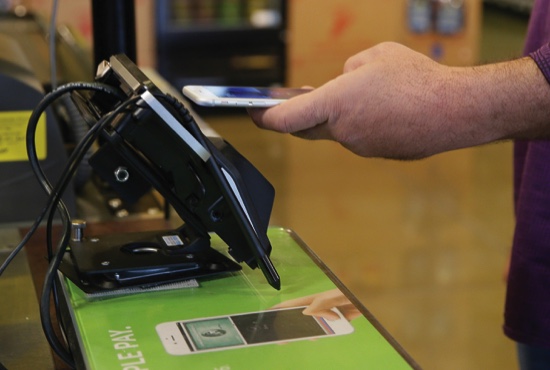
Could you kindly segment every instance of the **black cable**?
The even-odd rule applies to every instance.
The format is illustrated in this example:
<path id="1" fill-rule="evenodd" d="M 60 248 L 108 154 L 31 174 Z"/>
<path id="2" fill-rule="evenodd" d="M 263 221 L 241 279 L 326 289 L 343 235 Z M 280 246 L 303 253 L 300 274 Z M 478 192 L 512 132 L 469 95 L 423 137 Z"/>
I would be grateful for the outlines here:
<path id="1" fill-rule="evenodd" d="M 75 143 L 79 143 L 89 129 L 89 126 L 85 119 L 81 114 L 75 102 L 67 95 L 62 96 L 57 107 L 59 114 L 64 116 L 71 133 L 71 137 Z M 88 163 L 89 158 L 93 155 L 93 149 L 90 149 L 81 163 L 73 179 L 74 187 L 77 190 L 82 189 L 88 182 L 93 172 L 92 166 Z"/>
<path id="2" fill-rule="evenodd" d="M 110 86 L 96 83 L 70 83 L 60 87 L 46 95 L 33 111 L 29 120 L 29 124 L 27 128 L 27 136 L 26 138 L 27 152 L 31 166 L 41 186 L 48 194 L 52 189 L 51 185 L 41 168 L 37 158 L 36 149 L 34 142 L 34 132 L 38 123 L 39 118 L 52 103 L 66 93 L 77 90 L 90 90 L 108 93 L 120 97 L 120 92 L 116 89 Z M 51 256 L 51 244 L 49 247 L 49 256 Z"/>
<path id="3" fill-rule="evenodd" d="M 58 296 L 56 286 L 54 283 L 55 274 L 64 255 L 67 247 L 71 231 L 69 214 L 65 212 L 65 207 L 60 197 L 64 192 L 85 151 L 79 149 L 72 152 L 74 154 L 69 158 L 67 166 L 64 170 L 62 176 L 51 193 L 52 198 L 47 228 L 47 242 L 51 247 L 52 241 L 52 236 L 53 218 L 55 214 L 55 209 L 61 206 L 64 210 L 60 212 L 63 221 L 64 231 L 55 255 L 49 257 L 49 264 L 47 273 L 45 279 L 40 301 L 40 313 L 43 330 L 48 341 L 56 353 L 68 364 L 74 367 L 72 363 L 72 357 L 58 340 L 53 329 L 49 308 L 51 306 L 50 301 L 50 292 L 52 293 L 57 316 L 60 317 L 58 309 Z M 82 141 L 81 147 L 85 147 L 86 151 L 93 142 L 96 135 L 93 135 L 90 140 Z"/>
<path id="4" fill-rule="evenodd" d="M 68 364 L 73 366 L 72 359 L 58 339 L 54 331 L 49 309 L 50 305 L 50 293 L 55 290 L 55 276 L 68 245 L 71 231 L 68 214 L 61 211 L 63 217 L 66 221 L 63 235 L 58 248 L 49 265 L 44 284 L 40 301 L 40 310 L 43 329 L 48 341 L 56 353 Z M 134 104 L 140 97 L 136 97 L 126 101 L 109 114 L 96 123 L 74 150 L 55 188 L 43 188 L 50 193 L 50 216 L 54 211 L 56 206 L 62 204 L 61 196 L 68 185 L 81 160 L 102 130 L 119 114 L 131 104 Z M 29 128 L 36 127 L 35 122 L 29 122 Z M 45 177 L 42 183 L 49 183 Z M 28 133 L 32 137 L 34 132 Z M 38 160 L 34 156 L 33 161 Z"/>
<path id="5" fill-rule="evenodd" d="M 109 94 L 125 98 L 118 90 L 110 86 L 97 83 L 71 83 L 62 86 L 46 95 L 35 109 L 29 120 L 38 120 L 41 115 L 48 107 L 52 102 L 62 95 L 68 92 L 78 90 L 92 90 Z M 0 277 L 11 262 L 29 240 L 38 228 L 43 219 L 48 211 L 49 207 L 48 204 L 40 213 L 25 236 L 17 247 L 13 250 L 0 267 Z M 36 175 L 39 179 L 40 184 L 44 184 L 40 179 L 45 179 L 45 176 L 38 162 L 34 145 L 34 139 L 30 140 L 27 137 L 27 149 L 31 148 L 35 163 L 30 163 Z M 49 189 L 51 186 L 46 178 L 46 189 Z"/>
<path id="6" fill-rule="evenodd" d="M 65 348 L 55 333 L 49 308 L 51 303 L 50 297 L 53 291 L 56 300 L 55 285 L 55 276 L 69 243 L 71 230 L 69 213 L 61 198 L 84 155 L 104 128 L 111 123 L 113 119 L 131 104 L 136 104 L 140 97 L 136 97 L 126 100 L 113 111 L 98 121 L 83 138 L 72 153 L 55 187 L 53 187 L 45 175 L 38 161 L 35 144 L 35 133 L 40 117 L 49 106 L 57 99 L 68 92 L 78 90 L 92 90 L 121 96 L 120 91 L 110 86 L 93 83 L 71 83 L 60 87 L 44 97 L 30 116 L 27 131 L 27 150 L 30 164 L 42 188 L 49 195 L 47 203 L 22 241 L 12 252 L 0 267 L 0 276 L 17 254 L 24 246 L 35 232 L 49 210 L 47 237 L 49 266 L 46 275 L 40 301 L 40 311 L 42 324 L 45 335 L 52 348 L 64 362 L 74 367 L 72 356 Z M 52 243 L 52 232 L 53 218 L 57 209 L 60 215 L 65 229 L 55 253 Z M 182 104 L 174 98 L 161 95 L 181 112 L 183 107 L 185 120 L 197 129 L 196 123 Z M 206 145 L 207 150 L 211 149 Z"/>
<path id="7" fill-rule="evenodd" d="M 41 305 L 41 316 L 45 334 L 55 352 L 68 364 L 73 366 L 71 356 L 67 354 L 53 332 L 53 327 L 49 313 L 50 302 L 49 297 L 52 290 L 54 277 L 62 257 L 66 249 L 70 235 L 69 214 L 64 204 L 60 198 L 82 157 L 92 144 L 102 128 L 110 122 L 113 115 L 106 117 L 108 119 L 100 120 L 89 133 L 73 153 L 61 178 L 55 188 L 52 188 L 41 168 L 36 153 L 36 149 L 34 141 L 35 132 L 40 116 L 55 99 L 69 91 L 83 89 L 100 91 L 118 95 L 118 91 L 100 84 L 83 84 L 77 83 L 62 87 L 46 96 L 39 104 L 29 119 L 29 126 L 27 132 L 27 147 L 30 163 L 41 185 L 49 196 L 47 203 L 28 232 L 17 247 L 12 252 L 0 267 L 0 277 L 11 262 L 32 236 L 39 226 L 49 209 L 51 217 L 55 212 L 55 207 L 59 209 L 65 228 L 65 232 L 56 256 L 52 260 L 52 251 L 49 251 L 50 264 L 45 281 L 41 302 L 45 301 L 47 306 Z M 125 103 L 116 110 L 117 114 L 129 104 L 138 99 L 134 99 Z M 51 250 L 51 240 L 47 241 Z M 81 148 L 85 148 L 84 152 Z"/>
<path id="8" fill-rule="evenodd" d="M 65 93 L 76 90 L 92 90 L 120 96 L 120 92 L 110 86 L 94 83 L 71 83 L 57 89 L 43 98 L 29 119 L 29 126 L 27 130 L 27 149 L 30 163 L 40 184 L 49 196 L 47 203 L 22 241 L 7 258 L 0 267 L 0 276 L 38 228 L 49 209 L 51 217 L 57 207 L 65 226 L 65 231 L 56 254 L 54 256 L 50 240 L 48 240 L 49 257 L 51 261 L 46 276 L 41 301 L 41 316 L 44 332 L 52 348 L 67 364 L 73 366 L 72 356 L 68 355 L 54 333 L 49 311 L 50 303 L 50 292 L 52 291 L 55 274 L 68 244 L 68 240 L 70 236 L 69 213 L 60 198 L 85 151 L 81 148 L 89 149 L 102 128 L 109 124 L 114 116 L 119 113 L 130 104 L 135 102 L 138 98 L 127 101 L 119 107 L 110 115 L 99 121 L 94 126 L 86 137 L 72 154 L 62 177 L 58 182 L 55 188 L 52 187 L 41 168 L 36 153 L 34 137 L 39 118 L 52 102 Z"/>

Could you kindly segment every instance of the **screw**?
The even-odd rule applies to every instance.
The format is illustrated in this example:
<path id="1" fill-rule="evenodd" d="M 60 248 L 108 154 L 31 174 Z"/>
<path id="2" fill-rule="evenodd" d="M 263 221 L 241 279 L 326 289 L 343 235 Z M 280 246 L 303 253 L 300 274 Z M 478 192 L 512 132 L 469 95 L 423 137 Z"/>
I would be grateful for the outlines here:
<path id="1" fill-rule="evenodd" d="M 97 68 L 96 75 L 97 78 L 101 78 L 105 77 L 106 74 L 110 72 L 111 68 L 110 64 L 108 61 L 104 60 L 99 64 Z"/>
<path id="2" fill-rule="evenodd" d="M 117 181 L 122 183 L 128 181 L 129 177 L 129 173 L 127 168 L 122 166 L 119 166 L 114 172 L 115 177 Z"/>
<path id="3" fill-rule="evenodd" d="M 212 210 L 210 213 L 210 219 L 214 222 L 218 222 L 222 221 L 223 217 L 223 213 L 220 211 L 216 210 Z"/>
<path id="4" fill-rule="evenodd" d="M 84 230 L 86 226 L 86 221 L 79 219 L 75 219 L 71 221 L 72 229 L 71 241 L 80 242 L 83 240 L 84 236 Z"/>

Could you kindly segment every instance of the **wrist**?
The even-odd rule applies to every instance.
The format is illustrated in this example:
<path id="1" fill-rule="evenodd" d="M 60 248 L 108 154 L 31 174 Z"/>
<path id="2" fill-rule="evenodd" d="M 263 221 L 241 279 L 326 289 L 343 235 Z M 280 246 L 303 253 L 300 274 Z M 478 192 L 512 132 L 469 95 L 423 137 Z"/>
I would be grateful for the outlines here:
<path id="1" fill-rule="evenodd" d="M 506 139 L 524 139 L 550 137 L 550 131 L 548 115 L 550 104 L 550 86 L 532 58 L 528 57 L 508 62 L 487 65 L 478 67 L 454 68 L 455 77 L 449 87 L 458 103 L 452 106 L 454 110 L 454 124 L 458 125 L 457 129 L 463 131 L 457 136 L 465 138 L 464 146 L 473 146 Z"/>

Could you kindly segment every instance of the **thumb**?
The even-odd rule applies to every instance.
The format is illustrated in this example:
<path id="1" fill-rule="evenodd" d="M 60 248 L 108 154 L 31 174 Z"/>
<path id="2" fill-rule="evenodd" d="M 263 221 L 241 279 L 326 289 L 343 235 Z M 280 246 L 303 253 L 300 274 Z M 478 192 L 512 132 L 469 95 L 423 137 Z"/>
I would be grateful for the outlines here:
<path id="1" fill-rule="evenodd" d="M 249 113 L 253 121 L 261 128 L 287 133 L 295 133 L 313 128 L 327 121 L 328 116 L 325 111 L 322 96 L 316 89 L 312 91 L 295 97 L 276 106 L 266 109 L 249 109 Z"/>

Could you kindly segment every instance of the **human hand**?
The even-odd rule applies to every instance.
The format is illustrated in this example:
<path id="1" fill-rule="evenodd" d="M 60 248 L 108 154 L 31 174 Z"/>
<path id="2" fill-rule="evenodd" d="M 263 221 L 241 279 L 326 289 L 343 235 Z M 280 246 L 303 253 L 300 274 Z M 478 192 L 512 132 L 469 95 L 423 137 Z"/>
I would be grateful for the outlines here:
<path id="1" fill-rule="evenodd" d="M 331 310 L 334 308 L 338 308 L 345 318 L 350 321 L 357 317 L 361 316 L 360 312 L 339 289 L 333 289 L 333 290 L 295 299 L 289 300 L 276 305 L 272 308 L 289 308 L 294 307 L 307 306 L 302 313 L 306 315 L 322 317 L 328 320 L 335 320 L 339 319 L 338 314 Z"/>
<path id="2" fill-rule="evenodd" d="M 251 109 L 249 112 L 254 122 L 260 127 L 292 134 L 307 139 L 328 139 L 336 141 L 353 152 L 365 157 L 378 156 L 397 158 L 414 158 L 427 156 L 437 150 L 437 142 L 441 139 L 437 132 L 437 122 L 428 116 L 440 113 L 439 100 L 444 91 L 440 88 L 448 72 L 446 67 L 435 62 L 423 55 L 396 43 L 384 43 L 353 56 L 346 62 L 343 74 L 309 93 L 291 99 L 277 106 L 265 110 Z M 439 119 L 444 120 L 442 114 Z"/>
<path id="3" fill-rule="evenodd" d="M 343 74 L 309 93 L 298 96 L 270 109 L 251 109 L 248 114 L 259 127 L 292 134 L 307 139 L 328 139 L 338 142 L 351 151 L 361 156 L 403 159 L 416 159 L 442 152 L 511 138 L 550 137 L 550 126 L 547 122 L 547 104 L 550 94 L 550 88 L 534 62 L 529 58 L 477 67 L 449 67 L 435 62 L 429 58 L 404 46 L 390 42 L 380 44 L 357 54 L 346 62 Z M 517 96 L 530 96 L 521 104 L 517 103 Z"/>

